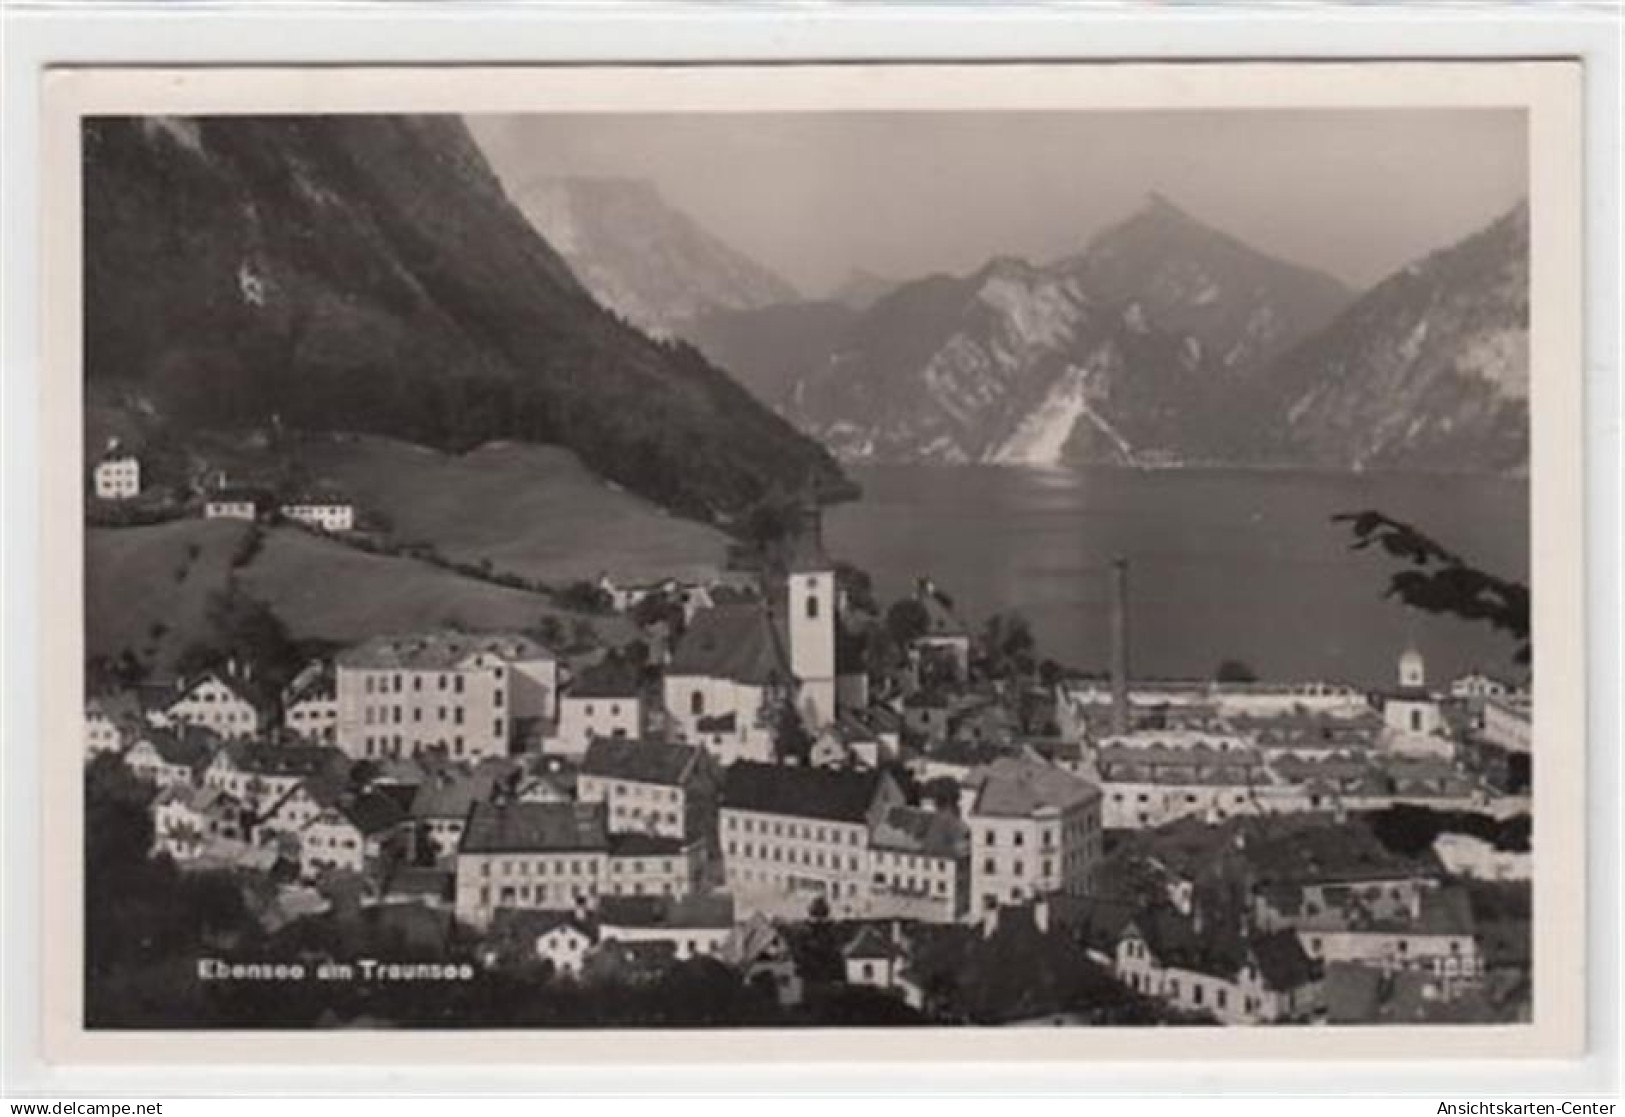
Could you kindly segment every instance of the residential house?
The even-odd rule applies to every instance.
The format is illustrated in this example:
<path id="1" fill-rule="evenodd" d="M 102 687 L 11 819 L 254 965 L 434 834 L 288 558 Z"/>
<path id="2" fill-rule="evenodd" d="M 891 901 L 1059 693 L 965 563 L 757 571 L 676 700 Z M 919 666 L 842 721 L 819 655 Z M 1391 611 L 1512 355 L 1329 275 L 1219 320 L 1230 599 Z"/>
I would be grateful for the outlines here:
<path id="1" fill-rule="evenodd" d="M 1254 810 L 1259 790 L 1273 783 L 1261 752 L 1247 747 L 1229 747 L 1206 740 L 1127 744 L 1116 738 L 1105 738 L 1092 755 L 1104 801 L 1104 826 L 1109 829 L 1131 829 L 1160 826 L 1177 818 L 1191 816 L 1214 822 Z"/>
<path id="2" fill-rule="evenodd" d="M 677 959 L 684 960 L 695 957 L 721 957 L 734 931 L 734 902 L 730 894 L 695 894 L 679 897 L 649 895 L 637 896 L 607 896 L 602 899 L 598 914 L 600 934 L 604 941 L 670 943 Z"/>
<path id="3" fill-rule="evenodd" d="M 738 972 L 748 985 L 765 987 L 771 990 L 781 1006 L 793 1006 L 801 1003 L 804 987 L 790 945 L 780 928 L 763 914 L 759 911 L 735 926 L 723 949 L 721 960 Z"/>
<path id="4" fill-rule="evenodd" d="M 335 745 L 337 739 L 338 705 L 336 676 L 331 665 L 321 661 L 314 661 L 304 667 L 284 689 L 282 697 L 283 724 L 288 731 L 305 740 Z"/>
<path id="5" fill-rule="evenodd" d="M 223 486 L 207 494 L 204 505 L 204 518 L 209 519 L 230 519 L 254 522 L 267 518 L 275 507 L 274 495 L 264 489 L 240 486 Z"/>
<path id="6" fill-rule="evenodd" d="M 137 497 L 141 490 L 141 461 L 133 454 L 120 448 L 115 440 L 98 460 L 93 469 L 93 490 L 97 500 L 125 500 Z"/>
<path id="7" fill-rule="evenodd" d="M 611 833 L 644 833 L 676 839 L 705 837 L 711 831 L 716 805 L 716 782 L 712 761 L 703 750 L 693 745 L 661 741 L 599 738 L 588 747 L 576 780 L 576 793 L 581 802 L 605 802 L 608 806 L 608 823 Z"/>
<path id="8" fill-rule="evenodd" d="M 1096 867 L 1101 857 L 1103 813 L 1100 788 L 1090 782 L 1030 756 L 1001 757 L 975 774 L 965 817 L 971 832 L 971 897 L 979 912 L 1053 893 L 1083 894 L 1092 890 Z"/>
<path id="9" fill-rule="evenodd" d="M 523 635 L 441 631 L 410 635 L 376 637 L 342 652 L 337 659 L 338 746 L 351 756 L 361 758 L 412 756 L 429 750 L 458 760 L 508 755 L 513 743 L 557 715 L 558 661 L 545 647 Z"/>
<path id="10" fill-rule="evenodd" d="M 547 741 L 547 751 L 580 757 L 595 738 L 637 738 L 643 734 L 645 726 L 645 704 L 640 683 L 635 671 L 618 665 L 600 664 L 582 673 L 559 698 L 558 732 Z"/>
<path id="11" fill-rule="evenodd" d="M 178 784 L 192 784 L 223 743 L 218 735 L 209 730 L 185 725 L 170 729 L 152 727 L 145 729 L 123 755 L 123 762 L 134 776 L 162 787 Z"/>
<path id="12" fill-rule="evenodd" d="M 176 695 L 164 705 L 159 714 L 160 724 L 186 724 L 207 728 L 228 739 L 241 739 L 261 736 L 270 729 L 274 704 L 253 677 L 252 668 L 232 661 L 222 667 L 208 670 L 178 684 Z"/>
<path id="13" fill-rule="evenodd" d="M 688 894 L 698 885 L 706 863 L 704 842 L 699 839 L 674 838 L 638 833 L 610 833 L 607 858 L 600 893 L 609 896 L 657 896 L 680 897 Z"/>
<path id="14" fill-rule="evenodd" d="M 201 856 L 211 847 L 223 842 L 242 842 L 246 837 L 243 805 L 230 795 L 213 789 L 196 787 L 188 783 L 175 782 L 165 786 L 152 803 L 154 853 L 167 853 L 178 862 L 191 861 Z"/>
<path id="15" fill-rule="evenodd" d="M 610 845 L 606 807 L 600 803 L 474 803 L 457 853 L 457 918 L 476 927 L 487 926 L 496 910 L 510 907 L 583 912 L 595 909 L 609 874 L 608 864 Z"/>
<path id="16" fill-rule="evenodd" d="M 256 813 L 267 812 L 307 780 L 315 776 L 337 777 L 345 766 L 343 755 L 330 747 L 311 745 L 282 745 L 261 741 L 232 740 L 214 755 L 203 775 L 203 785 L 230 793 Z"/>
<path id="17" fill-rule="evenodd" d="M 962 680 L 968 677 L 971 646 L 970 632 L 957 615 L 951 599 L 939 591 L 929 576 L 917 579 L 913 600 L 919 604 L 925 619 L 924 631 L 909 642 L 909 651 L 918 670 L 935 678 Z"/>
<path id="18" fill-rule="evenodd" d="M 356 516 L 353 502 L 336 493 L 318 491 L 296 495 L 283 501 L 279 509 L 280 515 L 285 519 L 325 532 L 334 533 L 352 531 L 355 526 Z"/>
<path id="19" fill-rule="evenodd" d="M 831 770 L 737 761 L 726 770 L 723 783 L 720 822 L 728 887 L 744 911 L 765 911 L 801 918 L 815 898 L 823 898 L 837 917 L 864 915 L 871 898 L 869 856 L 871 827 L 886 811 L 905 802 L 895 782 L 884 773 Z"/>
<path id="20" fill-rule="evenodd" d="M 359 794 L 345 795 L 319 813 L 300 833 L 300 860 L 302 874 L 308 879 L 330 871 L 364 872 L 375 866 L 392 850 L 397 857 L 405 856 L 409 829 L 409 817 L 397 798 L 379 791 L 368 791 Z"/>
<path id="21" fill-rule="evenodd" d="M 965 916 L 969 906 L 971 841 L 969 827 L 952 813 L 900 805 L 890 807 L 875 820 L 870 837 L 871 895 L 869 915 L 879 918 L 906 918 L 939 923 L 953 922 Z"/>
<path id="22" fill-rule="evenodd" d="M 847 984 L 865 986 L 887 991 L 899 988 L 907 960 L 906 952 L 893 938 L 874 924 L 865 924 L 843 949 L 844 976 Z"/>
<path id="23" fill-rule="evenodd" d="M 1473 979 L 1481 974 L 1483 966 L 1470 899 L 1464 888 L 1450 887 L 1422 893 L 1415 911 L 1395 911 L 1356 894 L 1348 896 L 1343 903 L 1296 919 L 1292 927 L 1309 955 L 1322 962 L 1355 962 L 1387 972 L 1418 970 L 1442 979 Z"/>
<path id="24" fill-rule="evenodd" d="M 133 693 L 121 691 L 111 694 L 92 696 L 85 704 L 85 756 L 87 760 L 103 753 L 121 753 L 134 742 L 148 726 L 141 704 Z"/>
<path id="25" fill-rule="evenodd" d="M 1307 956 L 1295 935 L 1284 931 L 1243 936 L 1224 928 L 1202 926 L 1199 917 L 1187 917 L 1165 907 L 1137 914 L 1126 927 L 1118 945 L 1115 969 L 1119 978 L 1134 991 L 1159 999 L 1178 1010 L 1211 1016 L 1225 1024 L 1304 1022 L 1324 1012 L 1323 972 L 1319 963 Z"/>
<path id="26" fill-rule="evenodd" d="M 476 804 L 493 802 L 500 778 L 497 771 L 490 769 L 474 771 L 443 764 L 434 768 L 416 789 L 410 808 L 418 842 L 427 842 L 430 848 L 420 851 L 442 862 L 455 859 L 470 814 Z"/>
<path id="27" fill-rule="evenodd" d="M 486 937 L 485 960 L 487 965 L 506 964 L 547 963 L 555 975 L 579 979 L 589 955 L 600 939 L 594 923 L 568 911 L 550 911 L 504 908 L 496 912 Z"/>

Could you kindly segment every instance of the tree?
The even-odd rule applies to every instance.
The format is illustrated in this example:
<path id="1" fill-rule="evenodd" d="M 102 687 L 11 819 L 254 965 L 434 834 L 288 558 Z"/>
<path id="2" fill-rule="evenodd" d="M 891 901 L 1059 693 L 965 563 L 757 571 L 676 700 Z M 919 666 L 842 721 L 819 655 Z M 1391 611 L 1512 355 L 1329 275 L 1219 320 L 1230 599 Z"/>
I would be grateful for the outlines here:
<path id="1" fill-rule="evenodd" d="M 1215 680 L 1221 683 L 1250 683 L 1258 681 L 1258 675 L 1250 665 L 1243 661 L 1231 658 L 1223 660 L 1215 670 Z"/>
<path id="2" fill-rule="evenodd" d="M 1332 522 L 1347 523 L 1355 537 L 1351 548 L 1361 550 L 1378 546 L 1405 565 L 1391 576 L 1386 595 L 1425 612 L 1485 623 L 1515 640 L 1514 659 L 1521 665 L 1531 661 L 1530 628 L 1530 595 L 1528 585 L 1487 573 L 1441 545 L 1411 525 L 1374 510 L 1335 514 Z"/>
<path id="3" fill-rule="evenodd" d="M 927 633 L 930 623 L 929 615 L 924 605 L 913 598 L 904 598 L 895 602 L 887 611 L 885 621 L 887 630 L 896 644 L 900 646 L 906 646 Z"/>
<path id="4" fill-rule="evenodd" d="M 874 592 L 872 579 L 868 572 L 848 562 L 837 560 L 835 572 L 837 585 L 844 595 L 847 604 L 855 611 L 870 614 L 878 614 L 879 608 Z"/>
<path id="5" fill-rule="evenodd" d="M 1035 671 L 1034 654 L 1036 643 L 1026 619 L 1017 612 L 993 614 L 986 622 L 980 642 L 984 670 L 990 678 L 1031 675 Z"/>

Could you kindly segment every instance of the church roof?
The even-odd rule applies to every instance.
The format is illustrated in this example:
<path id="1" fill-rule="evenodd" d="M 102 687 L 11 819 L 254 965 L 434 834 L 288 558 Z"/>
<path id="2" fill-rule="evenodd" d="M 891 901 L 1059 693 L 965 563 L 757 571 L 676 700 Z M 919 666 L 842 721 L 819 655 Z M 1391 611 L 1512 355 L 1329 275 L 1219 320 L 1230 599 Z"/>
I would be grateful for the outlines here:
<path id="1" fill-rule="evenodd" d="M 772 615 L 760 601 L 716 606 L 699 612 L 677 647 L 666 675 L 723 678 L 748 685 L 759 686 L 788 682 L 792 677 L 788 650 L 789 640 L 781 620 Z"/>

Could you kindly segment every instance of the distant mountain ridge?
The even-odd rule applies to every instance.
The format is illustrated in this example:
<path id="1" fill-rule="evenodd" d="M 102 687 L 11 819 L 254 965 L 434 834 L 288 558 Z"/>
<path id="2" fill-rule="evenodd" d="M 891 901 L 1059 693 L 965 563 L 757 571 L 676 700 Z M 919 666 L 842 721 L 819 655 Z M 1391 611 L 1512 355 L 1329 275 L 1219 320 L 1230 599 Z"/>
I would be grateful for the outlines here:
<path id="1" fill-rule="evenodd" d="M 509 199 L 461 121 L 453 117 L 333 116 L 269 118 L 95 118 L 84 128 L 85 374 L 100 398 L 134 399 L 175 428 L 283 424 L 294 429 L 359 431 L 460 451 L 497 438 L 555 444 L 572 450 L 592 471 L 674 511 L 719 524 L 739 516 L 770 490 L 844 483 L 832 458 L 686 345 L 654 341 L 605 312 Z"/>
<path id="2" fill-rule="evenodd" d="M 1277 354 L 1326 324 L 1354 297 L 1339 281 L 1312 270 L 1273 259 L 1198 221 L 1156 194 L 1139 211 L 1094 239 L 1084 252 L 1048 266 L 999 257 L 969 277 L 934 277 L 902 286 L 882 298 L 847 329 L 825 362 L 800 376 L 779 406 L 844 458 L 864 460 L 1055 464 L 1065 461 L 1129 462 L 1226 456 L 1229 451 L 1214 411 Z"/>
<path id="3" fill-rule="evenodd" d="M 526 180 L 513 190 L 515 202 L 538 231 L 559 251 L 581 282 L 603 303 L 643 330 L 660 337 L 684 336 L 683 326 L 702 316 L 764 307 L 798 299 L 798 293 L 786 280 L 723 241 L 666 201 L 653 185 L 642 180 L 601 177 L 543 177 Z"/>
<path id="4" fill-rule="evenodd" d="M 1044 465 L 1093 462 L 1147 466 L 1210 464 L 1507 471 L 1527 463 L 1528 213 L 1523 205 L 1479 233 L 1411 265 L 1362 296 L 1321 272 L 1272 258 L 1153 194 L 1138 211 L 1096 236 L 1083 251 L 1047 265 L 999 257 L 969 276 L 930 276 L 897 287 L 860 312 L 793 304 L 715 318 L 694 334 L 700 348 L 845 460 Z"/>
<path id="5" fill-rule="evenodd" d="M 1377 285 L 1328 328 L 1281 356 L 1269 373 L 1278 430 L 1284 431 L 1283 458 L 1339 467 L 1517 470 L 1527 466 L 1529 449 L 1529 214 L 1526 200 L 1478 233 L 1407 266 Z"/>

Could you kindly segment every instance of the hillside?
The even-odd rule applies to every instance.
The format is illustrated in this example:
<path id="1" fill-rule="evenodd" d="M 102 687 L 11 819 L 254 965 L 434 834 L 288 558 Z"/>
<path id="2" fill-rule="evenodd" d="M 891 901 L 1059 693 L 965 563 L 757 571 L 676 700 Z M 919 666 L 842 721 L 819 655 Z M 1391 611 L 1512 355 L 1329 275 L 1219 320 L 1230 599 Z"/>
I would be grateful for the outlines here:
<path id="1" fill-rule="evenodd" d="M 1277 400 L 1275 428 L 1283 432 L 1283 455 L 1334 466 L 1504 470 L 1524 468 L 1528 462 L 1529 316 L 1529 214 L 1524 202 L 1480 232 L 1407 267 L 1379 284 L 1325 331 L 1282 357 L 1271 373 L 1268 388 Z"/>
<path id="2" fill-rule="evenodd" d="M 242 591 L 270 606 L 295 637 L 353 641 L 376 633 L 455 623 L 471 628 L 526 628 L 551 614 L 571 623 L 578 616 L 558 609 L 540 595 L 491 584 L 409 558 L 371 554 L 292 528 L 268 528 L 259 552 L 236 573 Z M 250 528 L 244 523 L 190 519 L 143 527 L 86 529 L 86 583 L 87 653 L 116 657 L 128 648 L 159 674 L 169 672 L 187 645 L 207 633 L 206 609 L 210 595 L 226 588 L 233 560 Z M 614 616 L 591 619 L 605 639 L 618 643 L 630 638 L 629 625 Z"/>
<path id="3" fill-rule="evenodd" d="M 833 489 L 842 486 L 833 460 L 688 346 L 654 342 L 600 307 L 508 198 L 460 121 L 451 117 L 310 116 L 273 118 L 98 118 L 85 126 L 86 372 L 91 385 L 109 385 L 177 430 L 264 425 L 276 417 L 287 429 L 365 431 L 457 451 L 502 438 L 571 448 L 590 470 L 681 514 L 716 523 L 739 515 L 773 487 L 793 490 L 814 474 Z"/>
<path id="4" fill-rule="evenodd" d="M 511 186 L 514 201 L 538 231 L 560 252 L 582 283 L 604 304 L 654 336 L 689 336 L 684 325 L 704 315 L 766 306 L 797 299 L 794 287 L 766 267 L 737 250 L 668 203 L 651 183 L 627 178 L 531 177 Z"/>
<path id="5" fill-rule="evenodd" d="M 685 326 L 685 335 L 714 363 L 729 372 L 759 399 L 772 406 L 781 406 L 798 380 L 826 364 L 859 313 L 842 301 L 825 300 L 782 303 L 753 310 L 720 311 L 699 317 Z"/>
<path id="6" fill-rule="evenodd" d="M 495 570 L 553 583 L 597 576 L 601 571 L 632 579 L 665 575 L 697 577 L 716 570 L 724 555 L 727 541 L 720 531 L 678 518 L 594 476 L 567 450 L 510 443 L 491 443 L 459 457 L 376 437 L 329 437 L 302 441 L 296 456 L 316 476 L 331 481 L 367 511 L 383 514 L 397 543 L 429 543 L 445 558 L 466 564 L 489 560 Z"/>

